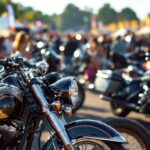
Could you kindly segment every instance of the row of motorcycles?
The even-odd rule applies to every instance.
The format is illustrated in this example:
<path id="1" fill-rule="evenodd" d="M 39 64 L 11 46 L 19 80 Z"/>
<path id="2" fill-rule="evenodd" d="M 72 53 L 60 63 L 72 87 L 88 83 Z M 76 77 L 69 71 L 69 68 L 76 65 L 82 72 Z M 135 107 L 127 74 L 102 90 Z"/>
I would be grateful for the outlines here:
<path id="1" fill-rule="evenodd" d="M 150 62 L 150 57 L 149 52 L 145 52 L 147 53 L 141 54 L 143 56 L 137 57 L 128 57 L 124 56 L 120 57 L 121 58 L 123 62 L 123 57 L 128 62 L 126 62 L 124 67 L 120 69 L 120 68 L 113 71 L 111 70 L 99 70 L 96 75 L 95 84 L 95 88 L 100 94 L 100 98 L 104 100 L 109 101 L 112 109 L 112 111 L 115 115 L 124 117 L 128 115 L 131 111 L 133 111 L 141 113 L 148 115 L 150 114 L 150 93 L 149 89 L 150 83 L 150 72 L 149 68 Z M 140 52 L 141 51 L 138 51 L 138 55 L 140 55 Z"/>
<path id="2" fill-rule="evenodd" d="M 86 83 L 86 81 L 83 82 L 83 78 L 80 78 L 80 74 L 82 76 L 84 72 L 84 70 L 88 64 L 89 60 L 89 57 L 87 53 L 87 48 L 89 48 L 89 44 L 87 44 L 76 50 L 72 59 L 73 60 L 71 65 L 67 67 L 60 71 L 59 69 L 59 74 L 60 72 L 64 76 L 72 75 L 78 77 L 77 83 L 79 88 L 80 86 L 78 102 L 76 106 L 72 107 L 74 112 L 80 108 L 83 104 L 85 96 L 84 88 L 87 88 L 91 90 L 100 94 L 100 98 L 104 100 L 110 101 L 110 97 L 108 96 L 114 96 L 114 92 L 113 91 L 109 92 L 109 90 L 112 90 L 117 88 L 121 90 L 122 86 L 117 87 L 119 86 L 114 82 L 119 81 L 126 80 L 128 81 L 123 81 L 123 83 L 131 83 L 129 82 L 133 79 L 130 78 L 134 78 L 135 82 L 131 82 L 132 83 L 136 83 L 140 84 L 140 83 L 135 81 L 139 81 L 149 78 L 148 76 L 149 62 L 149 53 L 144 51 L 146 50 L 144 49 L 138 49 L 133 53 L 128 54 L 124 56 L 119 56 L 115 54 L 113 55 L 112 59 L 114 63 L 114 65 L 113 69 L 109 70 L 102 70 L 97 71 L 96 77 L 94 82 L 92 84 L 90 83 Z M 132 135 L 138 142 L 133 144 L 132 142 L 128 143 L 128 148 L 126 149 L 147 149 L 150 147 L 149 142 L 147 137 L 149 136 L 148 131 L 143 127 L 139 124 L 137 122 L 125 119 L 109 119 L 105 122 L 112 126 L 118 130 L 122 133 L 126 132 L 125 138 L 126 137 L 130 137 L 128 136 L 132 134 Z M 53 62 L 58 62 L 59 64 L 59 57 L 52 48 L 50 48 L 51 56 L 46 60 L 51 60 L 51 64 Z M 114 114 L 118 116 L 123 116 L 122 114 L 117 113 L 125 108 L 118 106 L 118 104 L 115 104 L 115 108 L 114 108 L 112 103 L 110 103 Z M 137 90 L 137 86 L 135 86 L 135 84 L 130 84 L 133 85 L 131 89 L 129 87 L 128 92 L 131 90 L 133 90 L 126 94 L 128 97 L 134 90 L 132 89 Z M 133 105 L 128 103 L 125 107 L 129 107 L 130 111 L 134 111 L 130 107 L 131 105 L 134 107 Z M 114 104 L 118 100 L 114 97 Z M 126 89 L 128 85 L 129 84 L 126 84 Z M 118 91 L 116 91 L 116 94 L 118 94 Z M 113 102 L 112 98 L 110 102 Z M 131 140 L 127 138 L 129 142 Z M 52 68 L 57 68 L 56 66 Z M 142 77 L 143 75 L 144 73 L 144 78 Z M 123 97 L 126 95 L 121 95 Z M 107 67 L 110 69 L 110 66 Z M 111 70 L 115 70 L 116 71 L 111 71 Z M 124 106 L 122 103 L 121 106 Z M 110 81 L 113 80 L 113 82 Z M 136 126 L 137 128 L 134 127 Z M 139 146 L 134 146 L 137 145 Z"/>
<path id="3" fill-rule="evenodd" d="M 57 72 L 53 72 L 52 68 L 57 67 L 59 61 L 59 57 L 55 53 L 55 52 L 43 45 L 39 49 L 38 53 L 34 53 L 33 56 L 34 60 L 32 61 L 27 60 L 22 57 L 11 57 L 4 59 L 0 59 L 0 65 L 3 66 L 0 73 L 0 146 L 0 150 L 20 150 L 24 149 L 28 150 L 32 149 L 33 142 L 36 134 L 38 133 L 38 144 L 39 149 L 47 150 L 121 150 L 132 149 L 129 144 L 135 144 L 122 136 L 129 132 L 136 136 L 140 145 L 140 149 L 144 150 L 148 150 L 150 146 L 149 141 L 149 135 L 144 127 L 136 122 L 126 119 L 112 119 L 106 120 L 106 123 L 89 119 L 78 120 L 71 122 L 66 122 L 65 116 L 72 116 L 72 113 L 82 106 L 85 98 L 84 87 L 75 76 L 75 73 L 79 74 L 78 72 L 72 73 L 71 69 L 55 70 Z M 47 125 L 51 136 L 42 143 L 41 140 L 41 136 L 46 127 Z M 107 97 L 112 93 L 107 94 L 99 90 L 100 93 Z M 75 66 L 74 70 L 78 69 L 80 67 Z M 43 57 L 48 63 L 48 64 L 43 61 Z M 94 90 L 97 90 L 96 85 Z M 123 135 L 119 133 L 124 133 Z"/>

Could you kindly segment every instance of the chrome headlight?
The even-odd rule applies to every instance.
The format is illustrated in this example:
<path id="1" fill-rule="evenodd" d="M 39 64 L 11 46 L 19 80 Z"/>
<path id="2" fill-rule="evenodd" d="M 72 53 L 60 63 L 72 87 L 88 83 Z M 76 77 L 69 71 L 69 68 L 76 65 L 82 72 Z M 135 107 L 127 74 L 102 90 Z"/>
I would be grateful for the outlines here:
<path id="1" fill-rule="evenodd" d="M 78 86 L 75 78 L 73 77 L 65 77 L 61 79 L 60 79 L 54 83 L 52 84 L 51 85 L 51 86 L 61 90 L 62 94 L 61 95 L 61 99 L 64 103 L 65 104 L 70 106 L 71 105 L 76 105 L 76 104 L 78 100 Z"/>
<path id="2" fill-rule="evenodd" d="M 74 80 L 76 79 L 72 79 L 72 80 L 69 86 L 69 97 L 72 103 L 72 105 L 76 105 L 76 104 L 78 100 L 78 86 L 76 81 Z"/>
<path id="3" fill-rule="evenodd" d="M 36 64 L 36 68 L 42 73 L 46 73 L 48 69 L 49 66 L 47 62 L 43 60 L 44 61 L 41 61 L 37 63 Z"/>

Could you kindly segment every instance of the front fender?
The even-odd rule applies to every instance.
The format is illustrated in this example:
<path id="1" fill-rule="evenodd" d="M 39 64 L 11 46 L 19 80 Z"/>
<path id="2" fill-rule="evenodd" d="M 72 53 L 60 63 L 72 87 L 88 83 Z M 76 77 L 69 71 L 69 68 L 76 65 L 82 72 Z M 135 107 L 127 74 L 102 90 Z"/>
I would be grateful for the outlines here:
<path id="1" fill-rule="evenodd" d="M 126 139 L 118 132 L 114 129 L 108 125 L 100 121 L 91 120 L 85 119 L 87 120 L 81 120 L 75 121 L 66 125 L 66 128 L 68 132 L 70 139 L 76 139 L 81 137 L 88 138 L 92 137 L 92 138 L 103 141 L 107 141 L 121 143 L 125 143 L 126 141 Z"/>
<path id="2" fill-rule="evenodd" d="M 71 141 L 72 140 L 82 138 L 91 138 L 96 140 L 112 142 L 121 143 L 125 143 L 127 142 L 125 138 L 121 135 L 114 129 L 106 124 L 100 121 L 90 120 L 85 119 L 87 120 L 81 120 L 75 121 L 71 123 L 70 123 L 65 126 L 69 137 Z M 58 141 L 56 135 L 55 136 L 54 134 L 53 139 L 52 138 L 47 141 L 43 147 L 42 150 L 45 150 L 50 148 L 53 149 L 54 144 L 58 144 Z"/>

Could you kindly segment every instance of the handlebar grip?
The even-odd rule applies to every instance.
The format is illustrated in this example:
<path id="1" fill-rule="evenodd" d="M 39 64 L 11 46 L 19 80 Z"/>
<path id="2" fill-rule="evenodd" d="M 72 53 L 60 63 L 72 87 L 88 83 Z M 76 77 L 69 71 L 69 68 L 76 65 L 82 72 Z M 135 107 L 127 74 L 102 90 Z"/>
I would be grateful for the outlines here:
<path id="1" fill-rule="evenodd" d="M 50 72 L 52 73 L 48 73 L 45 77 L 46 80 L 51 84 L 55 82 L 59 79 L 59 77 L 58 73 L 54 72 Z"/>
<path id="2" fill-rule="evenodd" d="M 3 66 L 7 65 L 7 60 L 3 59 L 0 59 L 0 65 L 4 65 Z"/>
<path id="3" fill-rule="evenodd" d="M 11 59 L 13 58 L 7 58 L 5 59 L 0 59 L 0 65 L 7 66 L 16 67 L 16 68 L 21 66 L 21 63 L 20 62 L 15 62 L 15 60 Z M 16 61 L 19 60 L 17 59 L 16 59 Z"/>

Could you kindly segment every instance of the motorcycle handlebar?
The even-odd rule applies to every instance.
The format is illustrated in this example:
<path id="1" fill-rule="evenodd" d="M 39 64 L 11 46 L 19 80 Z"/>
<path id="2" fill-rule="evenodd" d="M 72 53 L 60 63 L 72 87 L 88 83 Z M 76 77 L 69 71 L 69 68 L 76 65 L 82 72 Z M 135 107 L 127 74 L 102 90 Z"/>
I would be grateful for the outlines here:
<path id="1" fill-rule="evenodd" d="M 55 82 L 60 78 L 58 74 L 59 73 L 53 72 L 52 72 L 48 74 L 44 77 L 50 84 Z"/>
<path id="2" fill-rule="evenodd" d="M 7 61 L 4 59 L 0 59 L 0 65 L 4 65 L 3 66 L 7 65 Z"/>
<path id="3" fill-rule="evenodd" d="M 0 65 L 6 66 L 17 67 L 15 68 L 22 66 L 23 62 L 24 61 L 20 58 L 8 58 L 4 59 L 0 59 Z"/>

